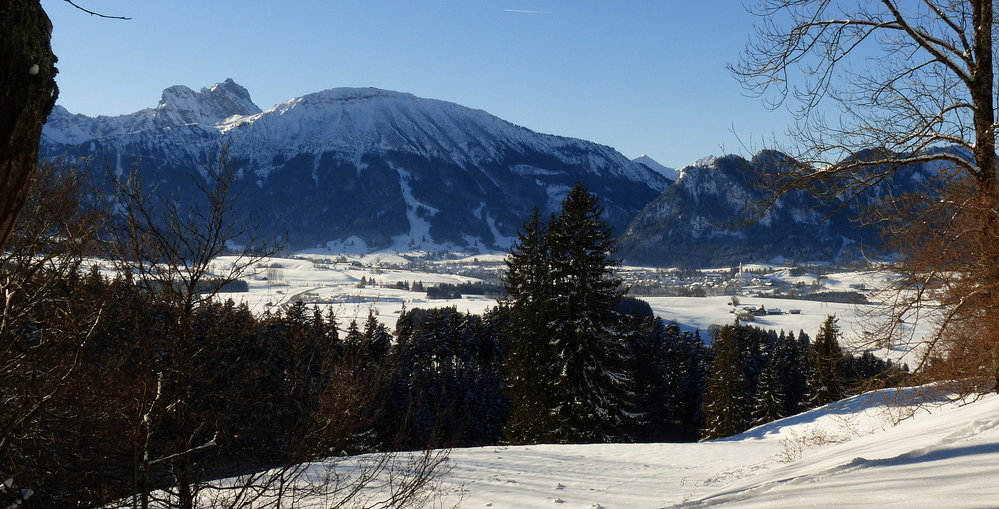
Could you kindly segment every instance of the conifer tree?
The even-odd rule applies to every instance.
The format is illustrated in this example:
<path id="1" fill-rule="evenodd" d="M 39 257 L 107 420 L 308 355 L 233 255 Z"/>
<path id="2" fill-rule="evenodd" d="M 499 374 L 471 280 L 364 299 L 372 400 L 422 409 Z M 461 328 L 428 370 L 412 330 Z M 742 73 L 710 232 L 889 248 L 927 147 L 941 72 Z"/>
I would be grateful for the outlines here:
<path id="1" fill-rule="evenodd" d="M 843 355 L 838 342 L 840 331 L 835 315 L 829 315 L 818 332 L 815 341 L 811 346 L 809 353 L 810 367 L 809 390 L 809 404 L 812 408 L 843 399 L 844 394 L 843 382 L 840 370 Z"/>
<path id="2" fill-rule="evenodd" d="M 558 439 L 564 442 L 597 442 L 625 439 L 624 430 L 631 426 L 632 381 L 627 362 L 627 350 L 617 330 L 618 318 L 614 308 L 623 293 L 621 281 L 613 275 L 617 264 L 609 258 L 614 252 L 611 227 L 601 218 L 603 210 L 599 207 L 597 198 L 577 182 L 563 202 L 561 212 L 552 224 L 549 233 L 552 274 L 555 292 L 553 305 L 558 310 L 551 342 L 561 369 L 557 382 L 556 404 L 552 411 L 560 425 Z"/>
<path id="3" fill-rule="evenodd" d="M 386 326 L 378 321 L 373 310 L 369 310 L 369 313 L 365 323 L 363 335 L 363 340 L 367 354 L 372 362 L 376 364 L 382 362 L 388 353 L 391 346 L 391 337 Z"/>
<path id="4" fill-rule="evenodd" d="M 509 318 L 505 389 L 511 405 L 510 415 L 504 429 L 507 439 L 515 443 L 525 443 L 545 440 L 553 426 L 549 414 L 552 403 L 550 388 L 554 385 L 556 366 L 550 349 L 551 327 L 550 313 L 554 311 L 549 305 L 552 297 L 550 266 L 550 254 L 547 242 L 547 225 L 541 223 L 539 211 L 535 209 L 529 222 L 525 224 L 506 262 L 505 286 L 507 295 L 505 304 Z"/>
<path id="5" fill-rule="evenodd" d="M 344 339 L 349 348 L 354 348 L 362 342 L 363 338 L 363 334 L 360 331 L 356 319 L 353 319 L 349 325 L 346 335 Z"/>
<path id="6" fill-rule="evenodd" d="M 780 376 L 780 365 L 782 352 L 778 351 L 775 343 L 775 348 L 769 362 L 761 375 L 757 386 L 752 417 L 752 422 L 754 426 L 771 422 L 786 416 L 786 400 Z"/>
<path id="7" fill-rule="evenodd" d="M 710 368 L 710 375 L 707 380 L 703 406 L 705 426 L 701 437 L 706 440 L 730 436 L 746 430 L 748 426 L 747 411 L 748 406 L 746 390 L 747 386 L 744 370 L 744 357 L 740 352 L 736 325 L 725 325 L 717 334 L 713 335 L 712 344 L 714 355 Z"/>
<path id="8" fill-rule="evenodd" d="M 698 438 L 698 430 L 703 427 L 703 417 L 702 406 L 706 380 L 710 362 L 711 352 L 701 339 L 699 331 L 693 333 L 680 331 L 677 322 L 668 323 L 663 331 L 667 348 L 665 374 L 666 398 L 672 425 L 673 439 L 690 440 Z"/>
<path id="9" fill-rule="evenodd" d="M 637 316 L 623 317 L 625 324 L 624 337 L 629 346 L 629 354 L 633 360 L 633 377 L 635 384 L 635 403 L 643 418 L 635 422 L 632 436 L 639 441 L 662 441 L 664 437 L 663 432 L 670 428 L 671 417 L 668 405 L 670 391 L 667 385 L 667 361 L 668 347 L 661 318 L 641 318 Z"/>
<path id="10" fill-rule="evenodd" d="M 615 264 L 610 258 L 613 252 L 611 229 L 603 219 L 597 198 L 577 182 L 563 202 L 561 213 L 544 228 L 535 212 L 509 258 L 506 284 L 514 330 L 510 337 L 507 386 L 513 408 L 506 435 L 513 441 L 546 441 L 567 443 L 598 442 L 627 439 L 625 432 L 632 424 L 632 381 L 627 359 L 626 345 L 619 333 L 619 317 L 614 308 L 622 293 L 620 280 L 614 277 Z"/>
<path id="11" fill-rule="evenodd" d="M 775 346 L 775 359 L 779 364 L 778 368 L 785 398 L 784 416 L 794 415 L 804 410 L 807 403 L 808 390 L 807 385 L 808 370 L 807 347 L 807 335 L 803 335 L 804 342 L 795 337 L 794 332 L 789 332 L 785 335 L 782 331 Z"/>

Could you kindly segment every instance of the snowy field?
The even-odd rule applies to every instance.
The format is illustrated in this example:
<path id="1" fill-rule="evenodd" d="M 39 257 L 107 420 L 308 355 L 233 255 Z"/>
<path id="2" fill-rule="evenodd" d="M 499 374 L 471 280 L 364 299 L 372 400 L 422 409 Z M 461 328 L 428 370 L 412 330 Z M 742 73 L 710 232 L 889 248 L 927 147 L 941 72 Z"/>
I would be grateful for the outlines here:
<path id="1" fill-rule="evenodd" d="M 897 402 L 911 395 L 887 391 L 862 395 L 752 429 L 728 439 L 688 444 L 628 444 L 608 445 L 493 447 L 452 450 L 453 470 L 443 482 L 445 508 L 460 500 L 460 507 L 495 507 L 638 508 L 718 506 L 766 508 L 789 507 L 999 507 L 999 397 L 993 394 L 972 402 L 938 402 L 915 406 Z"/>
<path id="2" fill-rule="evenodd" d="M 394 268 L 409 263 L 406 259 L 396 255 L 351 256 L 348 261 L 327 263 L 324 258 L 280 258 L 268 259 L 258 264 L 244 279 L 248 282 L 250 292 L 223 293 L 218 296 L 222 299 L 231 298 L 237 302 L 245 302 L 254 313 L 262 313 L 267 310 L 279 310 L 299 300 L 322 307 L 332 306 L 342 327 L 346 328 L 351 319 L 362 323 L 371 311 L 393 331 L 403 305 L 408 309 L 456 306 L 460 312 L 481 313 L 497 304 L 495 299 L 467 295 L 461 299 L 428 299 L 426 293 L 393 288 L 399 282 L 420 283 L 428 287 L 443 283 L 454 285 L 479 281 L 479 279 L 430 271 Z M 221 257 L 216 264 L 232 264 L 232 258 Z"/>

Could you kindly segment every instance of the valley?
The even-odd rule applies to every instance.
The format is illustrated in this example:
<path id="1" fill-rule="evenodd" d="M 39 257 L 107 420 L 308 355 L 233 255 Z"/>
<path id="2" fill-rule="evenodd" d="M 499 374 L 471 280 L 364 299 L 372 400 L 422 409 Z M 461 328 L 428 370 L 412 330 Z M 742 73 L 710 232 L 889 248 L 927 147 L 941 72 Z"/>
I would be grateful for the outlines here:
<path id="1" fill-rule="evenodd" d="M 880 293 L 886 276 L 876 271 L 816 264 L 804 267 L 776 265 L 748 265 L 740 275 L 738 267 L 699 270 L 622 266 L 617 273 L 630 289 L 628 295 L 648 302 L 656 316 L 689 332 L 699 331 L 702 338 L 708 342 L 710 329 L 733 323 L 736 319 L 761 328 L 813 334 L 829 314 L 838 316 L 843 332 L 842 347 L 857 354 L 866 351 L 903 364 L 918 360 L 918 353 L 905 343 L 887 346 L 873 343 L 871 331 L 878 327 Z M 255 313 L 284 310 L 296 301 L 324 309 L 330 306 L 345 328 L 352 320 L 362 324 L 370 311 L 392 331 L 401 310 L 452 307 L 463 313 L 480 314 L 497 305 L 502 295 L 502 275 L 505 270 L 504 254 L 434 256 L 423 253 L 379 253 L 364 255 L 323 255 L 305 252 L 289 257 L 268 259 L 257 264 L 245 279 L 247 292 L 221 292 L 218 297 L 246 304 Z M 459 298 L 429 298 L 426 289 L 441 285 L 485 285 L 487 292 L 465 293 Z M 932 323 L 927 319 L 904 326 L 911 331 L 914 345 L 932 332 Z M 234 259 L 222 256 L 215 262 L 220 266 L 233 263 Z M 754 314 L 745 311 L 762 307 L 766 312 Z"/>

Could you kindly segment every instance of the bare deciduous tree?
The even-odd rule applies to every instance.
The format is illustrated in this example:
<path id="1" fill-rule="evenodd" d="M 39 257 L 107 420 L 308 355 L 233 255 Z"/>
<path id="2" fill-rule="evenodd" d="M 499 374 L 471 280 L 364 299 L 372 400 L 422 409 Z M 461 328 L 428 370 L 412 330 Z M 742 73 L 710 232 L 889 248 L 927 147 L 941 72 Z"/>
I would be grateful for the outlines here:
<path id="1" fill-rule="evenodd" d="M 101 302 L 81 300 L 81 267 L 87 255 L 94 252 L 103 218 L 102 213 L 81 213 L 80 175 L 76 172 L 44 163 L 33 176 L 26 202 L 6 249 L 0 251 L 0 444 L 0 476 L 28 489 L 38 490 L 41 483 L 56 482 L 62 472 L 52 463 L 62 452 L 56 452 L 58 437 L 71 437 L 76 430 L 64 424 L 75 417 L 63 405 L 66 398 L 78 398 L 82 390 L 78 375 L 83 350 L 101 319 L 103 308 Z M 7 494 L 0 494 L 0 503 L 8 505 Z"/>
<path id="2" fill-rule="evenodd" d="M 221 147 L 216 164 L 206 166 L 201 174 L 192 176 L 197 193 L 182 200 L 167 193 L 151 194 L 136 170 L 125 182 L 116 182 L 115 193 L 121 215 L 121 225 L 117 228 L 114 257 L 119 274 L 129 275 L 156 302 L 161 302 L 174 312 L 167 316 L 173 323 L 165 324 L 164 350 L 168 360 L 149 359 L 149 376 L 135 382 L 148 384 L 137 425 L 143 437 L 137 456 L 137 474 L 141 507 L 150 507 L 149 490 L 154 470 L 166 464 L 174 478 L 176 507 L 192 508 L 207 468 L 194 458 L 202 451 L 215 447 L 219 438 L 216 422 L 206 422 L 194 400 L 195 384 L 202 383 L 198 358 L 207 347 L 199 343 L 196 315 L 226 285 L 235 281 L 255 263 L 272 252 L 249 243 L 237 253 L 236 261 L 230 264 L 216 263 L 218 257 L 229 249 L 229 243 L 247 233 L 247 224 L 235 216 L 234 195 L 230 190 L 235 178 L 226 145 Z M 169 423 L 170 437 L 153 437 L 164 421 Z"/>
<path id="3" fill-rule="evenodd" d="M 772 201 L 793 190 L 806 189 L 819 196 L 855 198 L 914 163 L 932 163 L 937 171 L 918 193 L 886 197 L 872 208 L 871 220 L 880 222 L 903 257 L 893 268 L 901 275 L 892 289 L 890 318 L 880 332 L 882 342 L 890 343 L 909 330 L 900 324 L 931 307 L 940 313 L 936 334 L 919 347 L 924 359 L 960 359 L 965 351 L 976 351 L 977 363 L 964 363 L 958 377 L 977 380 L 971 385 L 980 390 L 999 382 L 999 324 L 992 318 L 999 303 L 999 220 L 996 166 L 994 3 L 990 0 L 848 1 L 805 0 L 759 0 L 753 12 L 759 16 L 756 32 L 739 62 L 730 70 L 750 90 L 762 95 L 773 108 L 790 106 L 797 120 L 788 133 L 797 152 L 797 164 L 774 175 L 766 184 L 774 191 Z"/>

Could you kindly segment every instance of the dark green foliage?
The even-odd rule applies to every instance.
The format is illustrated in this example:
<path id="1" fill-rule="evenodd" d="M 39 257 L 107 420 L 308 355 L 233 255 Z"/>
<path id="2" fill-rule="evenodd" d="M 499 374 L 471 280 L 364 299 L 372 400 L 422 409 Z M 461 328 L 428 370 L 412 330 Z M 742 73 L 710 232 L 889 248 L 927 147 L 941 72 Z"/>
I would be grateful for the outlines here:
<path id="1" fill-rule="evenodd" d="M 461 299 L 461 292 L 456 285 L 442 283 L 434 286 L 428 287 L 426 291 L 427 297 L 431 299 Z"/>
<path id="2" fill-rule="evenodd" d="M 740 341 L 740 331 L 744 326 L 726 325 L 712 335 L 712 349 L 714 354 L 710 367 L 711 373 L 706 382 L 706 391 L 703 403 L 703 410 L 705 418 L 705 427 L 702 433 L 702 438 L 707 439 L 721 438 L 742 432 L 749 427 L 750 393 L 745 371 L 746 363 L 746 353 Z"/>
<path id="3" fill-rule="evenodd" d="M 785 334 L 782 330 L 774 346 L 774 351 L 770 359 L 771 364 L 776 363 L 785 404 L 783 415 L 793 415 L 805 409 L 805 403 L 807 399 L 807 385 L 808 363 L 807 353 L 810 341 L 807 335 L 802 331 L 796 339 L 792 331 Z"/>
<path id="4" fill-rule="evenodd" d="M 557 365 L 552 362 L 554 356 L 549 339 L 553 336 L 552 319 L 556 310 L 548 305 L 554 292 L 550 274 L 550 253 L 548 245 L 547 224 L 542 224 L 536 208 L 529 222 L 525 224 L 518 241 L 507 260 L 505 283 L 508 298 L 505 304 L 511 320 L 507 332 L 508 340 L 505 389 L 511 405 L 511 413 L 504 430 L 507 439 L 515 443 L 538 441 L 549 435 L 557 424 L 551 421 L 550 410 L 554 404 L 554 397 L 549 391 L 537 389 L 554 387 Z"/>
<path id="5" fill-rule="evenodd" d="M 392 396 L 394 410 L 399 416 L 388 425 L 401 427 L 408 438 L 407 447 L 434 440 L 449 446 L 472 446 L 498 443 L 502 436 L 502 426 L 507 417 L 507 402 L 502 390 L 502 361 L 505 356 L 499 331 L 504 327 L 504 317 L 500 311 L 491 311 L 482 316 L 460 313 L 453 307 L 440 309 L 403 311 L 397 323 L 399 369 Z"/>
<path id="6" fill-rule="evenodd" d="M 908 376 L 908 368 L 901 368 L 895 364 L 875 356 L 869 352 L 865 352 L 859 356 L 849 354 L 845 355 L 841 367 L 848 392 L 855 393 L 890 386 L 895 386 L 903 384 Z"/>
<path id="7" fill-rule="evenodd" d="M 698 432 L 704 425 L 704 415 L 702 409 L 704 394 L 706 390 L 706 381 L 711 361 L 711 349 L 702 342 L 699 331 L 693 333 L 681 331 L 675 322 L 668 323 L 664 330 L 668 345 L 666 371 L 668 405 L 671 417 L 672 431 L 678 440 L 689 441 L 698 439 Z"/>
<path id="8" fill-rule="evenodd" d="M 649 303 L 641 299 L 625 295 L 621 297 L 615 307 L 615 311 L 619 314 L 625 316 L 636 316 L 640 318 L 655 318 L 654 313 Z"/>
<path id="9" fill-rule="evenodd" d="M 782 367 L 780 362 L 781 352 L 775 348 L 768 364 L 759 380 L 753 405 L 752 418 L 752 425 L 759 425 L 779 419 L 786 416 L 787 401 L 782 384 L 780 373 Z"/>
<path id="10" fill-rule="evenodd" d="M 843 354 L 838 342 L 840 330 L 835 316 L 830 314 L 822 325 L 809 351 L 810 370 L 808 382 L 809 390 L 809 407 L 821 406 L 843 398 L 845 394 L 843 375 L 841 368 Z"/>
<path id="11" fill-rule="evenodd" d="M 391 335 L 386 326 L 378 321 L 373 310 L 370 311 L 366 320 L 362 340 L 363 347 L 365 354 L 365 358 L 376 366 L 381 364 L 388 354 L 391 346 Z"/>
<path id="12" fill-rule="evenodd" d="M 502 297 L 504 294 L 503 288 L 497 285 L 481 282 L 474 283 L 464 283 L 456 285 L 443 283 L 434 286 L 426 288 L 427 297 L 433 299 L 459 299 L 464 295 L 480 295 L 490 297 Z"/>
<path id="13" fill-rule="evenodd" d="M 73 416 L 61 423 L 57 434 L 38 436 L 42 450 L 21 449 L 24 454 L 47 462 L 36 466 L 45 474 L 35 479 L 28 471 L 17 476 L 36 490 L 35 503 L 45 505 L 101 505 L 134 492 L 174 486 L 183 479 L 193 486 L 210 479 L 258 468 L 288 465 L 339 453 L 368 451 L 378 447 L 367 434 L 384 398 L 379 396 L 381 369 L 371 369 L 357 378 L 354 366 L 377 366 L 370 351 L 347 350 L 337 339 L 335 319 L 296 302 L 283 314 L 254 317 L 244 304 L 206 303 L 191 314 L 191 323 L 177 325 L 182 310 L 147 293 L 127 280 L 105 281 L 94 273 L 72 283 L 75 306 L 101 306 L 101 317 L 81 353 L 75 381 L 55 403 L 61 415 Z"/>
<path id="14" fill-rule="evenodd" d="M 512 326 L 510 333 L 507 391 L 514 409 L 505 434 L 513 442 L 599 442 L 628 439 L 625 432 L 632 424 L 633 389 L 626 345 L 619 331 L 620 316 L 614 309 L 622 294 L 621 283 L 614 275 L 615 263 L 609 258 L 613 251 L 610 227 L 602 220 L 597 198 L 577 182 L 563 202 L 561 214 L 542 226 L 537 210 L 521 233 L 508 261 L 506 284 Z"/>
<path id="15" fill-rule="evenodd" d="M 689 441 L 697 439 L 698 431 L 703 425 L 701 407 L 709 350 L 697 335 L 681 331 L 675 322 L 664 324 L 660 318 L 626 318 L 625 332 L 633 362 L 636 412 L 642 416 L 641 421 L 635 423 L 632 437 L 637 441 L 659 442 L 664 441 Z"/>

